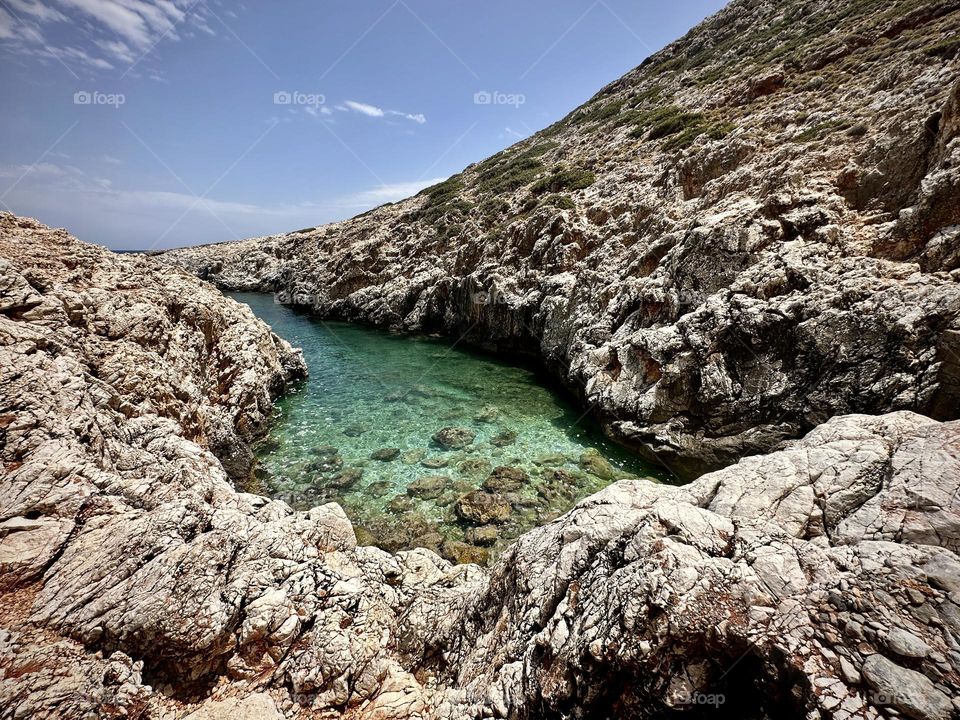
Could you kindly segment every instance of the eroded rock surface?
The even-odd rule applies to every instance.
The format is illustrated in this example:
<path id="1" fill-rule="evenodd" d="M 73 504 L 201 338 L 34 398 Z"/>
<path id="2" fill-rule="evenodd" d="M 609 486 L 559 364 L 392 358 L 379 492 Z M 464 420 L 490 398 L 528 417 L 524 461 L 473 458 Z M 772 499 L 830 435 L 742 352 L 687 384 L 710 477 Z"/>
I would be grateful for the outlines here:
<path id="1" fill-rule="evenodd" d="M 532 353 L 601 415 L 610 433 L 681 475 L 693 476 L 797 437 L 835 414 L 910 409 L 944 419 L 956 419 L 960 405 L 960 253 L 960 83 L 956 39 L 960 34 L 960 7 L 951 0 L 792 0 L 788 2 L 736 1 L 550 128 L 412 198 L 347 221 L 306 232 L 177 251 L 162 256 L 228 288 L 264 290 L 321 315 L 408 330 L 440 331 L 487 347 Z"/>
<path id="2" fill-rule="evenodd" d="M 192 278 L 146 260 L 116 257 L 31 221 L 4 215 L 0 240 L 4 371 L 0 551 L 0 717 L 148 717 L 559 718 L 696 716 L 719 706 L 736 718 L 911 718 L 945 720 L 960 710 L 960 422 L 945 423 L 907 412 L 837 417 L 777 453 L 745 459 L 682 488 L 622 480 L 516 542 L 492 569 L 452 564 L 427 549 L 392 554 L 358 544 L 342 509 L 331 504 L 305 512 L 234 489 L 205 437 L 202 410 L 241 420 L 269 406 L 241 399 L 268 397 L 298 371 L 297 356 L 241 308 Z M 168 301 L 199 299 L 213 332 L 189 365 L 186 350 L 202 331 L 186 317 L 162 322 Z M 236 348 L 234 382 L 212 400 L 204 378 L 224 348 Z M 142 372 L 148 352 L 152 382 L 131 382 L 124 373 Z M 73 300 L 86 294 L 111 308 L 106 327 L 97 304 Z M 443 548 L 450 556 L 470 558 L 463 548 Z"/>

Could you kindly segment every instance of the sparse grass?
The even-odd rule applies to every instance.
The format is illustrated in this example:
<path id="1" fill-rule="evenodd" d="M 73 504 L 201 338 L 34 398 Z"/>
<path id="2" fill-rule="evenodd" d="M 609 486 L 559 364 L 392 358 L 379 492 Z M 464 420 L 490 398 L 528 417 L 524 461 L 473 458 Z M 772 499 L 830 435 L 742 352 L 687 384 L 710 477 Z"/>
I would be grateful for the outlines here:
<path id="1" fill-rule="evenodd" d="M 807 143 L 819 141 L 824 139 L 835 131 L 850 128 L 850 122 L 842 120 L 831 120 L 831 121 L 820 123 L 804 130 L 791 139 L 795 143 Z"/>
<path id="2" fill-rule="evenodd" d="M 593 172 L 579 168 L 565 168 L 559 165 L 553 169 L 549 175 L 535 183 L 530 188 L 531 192 L 535 194 L 546 192 L 557 193 L 563 190 L 578 190 L 591 186 L 597 178 Z"/>
<path id="3" fill-rule="evenodd" d="M 677 113 L 664 118 L 653 125 L 650 130 L 647 136 L 649 140 L 656 140 L 684 131 L 690 131 L 694 129 L 705 121 L 705 117 L 702 113 L 696 112 L 692 113 L 688 112 L 677 112 Z"/>
<path id="4" fill-rule="evenodd" d="M 476 186 L 481 192 L 499 194 L 513 191 L 533 181 L 546 168 L 538 158 L 560 146 L 559 142 L 549 141 L 536 144 L 523 152 L 502 154 L 482 163 L 477 167 L 478 173 Z"/>

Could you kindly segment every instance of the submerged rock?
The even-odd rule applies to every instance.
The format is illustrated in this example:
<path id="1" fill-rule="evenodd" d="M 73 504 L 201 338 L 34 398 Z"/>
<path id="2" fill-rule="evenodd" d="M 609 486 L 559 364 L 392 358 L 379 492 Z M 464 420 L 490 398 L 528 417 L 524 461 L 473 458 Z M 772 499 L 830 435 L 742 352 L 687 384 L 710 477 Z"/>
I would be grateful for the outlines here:
<path id="1" fill-rule="evenodd" d="M 421 448 L 407 451 L 402 454 L 402 460 L 405 465 L 414 465 L 420 462 L 426 456 L 427 452 L 425 449 Z"/>
<path id="2" fill-rule="evenodd" d="M 469 478 L 478 479 L 489 474 L 491 470 L 491 463 L 487 460 L 480 458 L 472 458 L 461 461 L 456 465 L 458 473 L 465 477 Z"/>
<path id="3" fill-rule="evenodd" d="M 396 460 L 400 455 L 402 451 L 398 448 L 383 448 L 375 451 L 371 454 L 370 458 L 377 461 L 386 462 Z"/>
<path id="4" fill-rule="evenodd" d="M 509 519 L 511 512 L 511 504 L 501 495 L 478 490 L 467 493 L 456 501 L 456 513 L 461 518 L 476 525 L 486 525 L 492 523 L 502 523 Z"/>
<path id="5" fill-rule="evenodd" d="M 350 488 L 358 482 L 363 477 L 363 470 L 359 468 L 346 468 L 325 482 L 326 487 L 341 489 L 346 489 Z"/>
<path id="6" fill-rule="evenodd" d="M 421 477 L 414 481 L 408 486 L 407 493 L 412 496 L 427 499 L 433 499 L 438 497 L 450 484 L 450 478 L 439 475 L 430 475 Z"/>
<path id="7" fill-rule="evenodd" d="M 496 421 L 500 415 L 500 409 L 494 406 L 486 406 L 476 413 L 473 418 L 475 422 L 491 423 Z"/>
<path id="8" fill-rule="evenodd" d="M 432 436 L 433 441 L 446 450 L 461 450 L 472 444 L 477 434 L 469 429 L 461 427 L 444 427 Z"/>
<path id="9" fill-rule="evenodd" d="M 489 551 L 481 547 L 458 541 L 448 540 L 442 543 L 440 550 L 440 554 L 452 562 L 460 564 L 473 563 L 480 565 L 486 565 L 489 558 Z"/>
<path id="10" fill-rule="evenodd" d="M 618 472 L 597 450 L 590 448 L 580 455 L 579 464 L 581 468 L 590 473 L 603 480 L 611 481 L 617 478 Z"/>
<path id="11" fill-rule="evenodd" d="M 438 469 L 446 467 L 450 464 L 447 459 L 434 457 L 432 458 L 426 458 L 420 461 L 420 464 L 424 467 L 430 469 Z"/>
<path id="12" fill-rule="evenodd" d="M 387 510 L 392 513 L 401 515 L 409 513 L 415 509 L 415 505 L 411 498 L 405 495 L 397 495 L 388 502 L 386 506 Z"/>
<path id="13" fill-rule="evenodd" d="M 490 441 L 491 445 L 498 447 L 505 447 L 514 443 L 517 438 L 517 433 L 513 431 L 504 429 L 497 433 Z"/>
<path id="14" fill-rule="evenodd" d="M 337 448 L 328 448 L 324 447 L 315 449 L 310 452 L 318 457 L 308 462 L 304 465 L 304 469 L 308 472 L 322 474 L 333 473 L 339 471 L 343 466 L 344 462 L 342 457 L 338 454 Z M 328 450 L 331 452 L 321 452 L 321 450 Z"/>
<path id="15" fill-rule="evenodd" d="M 382 497 L 393 490 L 393 484 L 388 481 L 375 481 L 366 487 L 364 492 L 373 497 Z"/>
<path id="16" fill-rule="evenodd" d="M 495 493 L 508 493 L 517 491 L 521 488 L 528 482 L 529 478 L 526 472 L 519 468 L 505 466 L 501 466 L 494 469 L 490 475 L 483 483 L 483 488 L 488 491 Z"/>
<path id="17" fill-rule="evenodd" d="M 499 537 L 499 532 L 496 526 L 492 525 L 486 525 L 484 526 L 467 528 L 465 532 L 465 538 L 468 543 L 479 546 L 491 546 L 495 544 Z"/>

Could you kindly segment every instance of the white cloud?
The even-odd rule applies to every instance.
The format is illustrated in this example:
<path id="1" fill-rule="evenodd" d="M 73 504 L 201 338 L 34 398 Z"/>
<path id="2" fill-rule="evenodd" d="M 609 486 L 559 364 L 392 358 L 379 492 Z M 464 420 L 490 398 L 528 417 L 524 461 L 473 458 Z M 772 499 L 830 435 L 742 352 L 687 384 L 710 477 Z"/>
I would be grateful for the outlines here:
<path id="1" fill-rule="evenodd" d="M 400 200 L 442 180 L 437 178 L 387 184 L 335 197 L 329 200 L 272 205 L 199 197 L 186 192 L 120 189 L 113 187 L 110 180 L 88 173 L 73 165 L 44 163 L 33 166 L 0 165 L 0 192 L 13 185 L 3 202 L 20 214 L 31 215 L 48 224 L 63 225 L 82 239 L 96 239 L 118 248 L 168 247 L 271 234 L 343 219 L 387 202 Z M 171 223 L 182 217 L 183 221 L 170 231 Z"/>
<path id="2" fill-rule="evenodd" d="M 385 116 L 384 110 L 375 106 L 350 100 L 348 100 L 343 103 L 347 108 L 356 112 L 372 117 L 380 118 Z"/>
<path id="3" fill-rule="evenodd" d="M 422 114 L 414 114 L 393 110 L 385 110 L 373 105 L 350 100 L 346 100 L 342 105 L 336 105 L 336 110 L 343 112 L 353 111 L 370 117 L 381 118 L 388 116 L 404 118 L 420 124 L 426 123 L 426 117 Z"/>
<path id="4" fill-rule="evenodd" d="M 168 0 L 155 0 L 151 2 L 144 0 L 58 0 L 62 5 L 78 10 L 124 38 L 131 43 L 143 49 L 150 47 L 155 41 L 158 35 L 175 37 L 174 26 L 185 18 L 184 12 Z"/>
<path id="5" fill-rule="evenodd" d="M 397 111 L 388 111 L 388 115 L 402 117 L 406 119 L 411 120 L 419 124 L 423 124 L 426 123 L 426 119 L 425 115 L 421 114 L 413 114 L 405 113 Z"/>
<path id="6" fill-rule="evenodd" d="M 123 42 L 118 40 L 99 39 L 95 41 L 98 46 L 124 63 L 129 65 L 135 63 L 136 57 L 130 48 Z"/>
<path id="7" fill-rule="evenodd" d="M 14 19 L 2 8 L 0 8 L 0 39 L 13 39 L 17 36 L 14 30 Z"/>
<path id="8" fill-rule="evenodd" d="M 190 34 L 190 27 L 210 35 L 216 35 L 208 21 L 212 11 L 194 0 L 49 0 L 4 0 L 0 10 L 0 41 L 18 54 L 59 60 L 70 68 L 74 66 L 100 70 L 114 69 L 116 63 L 131 67 L 163 40 L 178 41 L 181 27 Z M 46 41 L 42 28 L 55 22 L 75 25 L 74 35 L 77 39 L 72 46 L 61 47 Z M 76 42 L 81 38 L 89 39 L 89 45 Z"/>
<path id="9" fill-rule="evenodd" d="M 46 22 L 57 21 L 62 22 L 67 21 L 67 17 L 62 13 L 54 8 L 46 6 L 35 0 L 7 0 L 7 4 L 18 14 L 32 16 L 41 22 Z"/>

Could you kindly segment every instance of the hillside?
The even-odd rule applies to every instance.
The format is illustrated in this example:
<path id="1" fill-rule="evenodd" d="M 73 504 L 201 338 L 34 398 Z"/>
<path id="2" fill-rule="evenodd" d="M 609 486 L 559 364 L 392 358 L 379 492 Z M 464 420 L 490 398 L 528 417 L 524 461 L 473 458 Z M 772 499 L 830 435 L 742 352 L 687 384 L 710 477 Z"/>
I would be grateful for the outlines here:
<path id="1" fill-rule="evenodd" d="M 611 435 L 686 477 L 777 447 L 837 413 L 913 409 L 941 419 L 955 417 L 960 407 L 960 291 L 958 287 L 960 202 L 959 2 L 942 0 L 796 0 L 784 3 L 738 0 L 544 131 L 411 198 L 341 223 L 272 237 L 175 251 L 160 256 L 226 288 L 274 291 L 318 314 L 408 331 L 439 331 L 489 348 L 536 355 L 598 415 Z"/>

